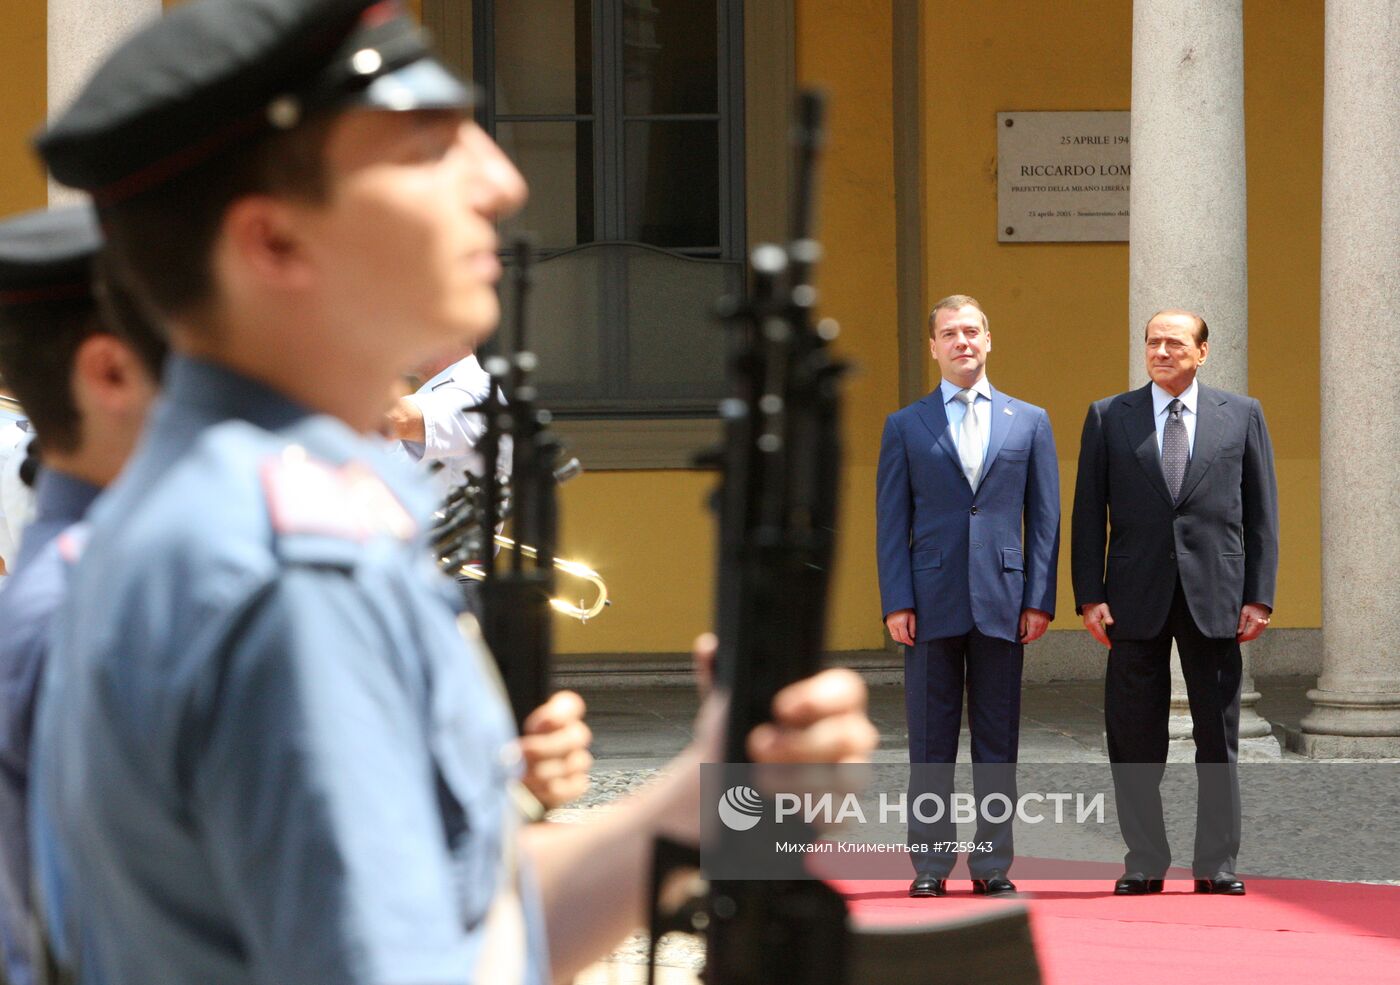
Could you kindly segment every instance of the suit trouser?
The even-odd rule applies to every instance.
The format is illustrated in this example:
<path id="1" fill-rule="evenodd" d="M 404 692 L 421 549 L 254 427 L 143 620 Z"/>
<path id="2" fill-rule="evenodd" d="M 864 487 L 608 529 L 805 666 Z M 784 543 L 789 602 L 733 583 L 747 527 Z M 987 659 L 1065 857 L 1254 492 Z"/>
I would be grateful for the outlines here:
<path id="1" fill-rule="evenodd" d="M 1175 639 L 1182 665 L 1193 724 L 1198 779 L 1197 812 L 1193 872 L 1203 878 L 1221 871 L 1234 872 L 1241 836 L 1241 821 L 1237 761 L 1242 668 L 1240 646 L 1235 639 L 1206 638 L 1194 623 L 1179 578 L 1166 622 L 1155 638 L 1140 640 L 1112 638 L 1105 687 L 1105 719 L 1120 827 L 1126 844 L 1125 868 L 1156 879 L 1170 866 L 1171 854 L 1164 826 L 1160 786 L 1169 747 L 1170 665 L 1171 642 Z"/>
<path id="2" fill-rule="evenodd" d="M 905 687 L 911 764 L 947 764 L 943 767 L 913 767 L 908 797 L 910 845 L 957 841 L 956 828 L 949 809 L 962 719 L 963 692 L 966 687 L 976 803 L 993 793 L 1005 794 L 1014 806 L 1017 797 L 1014 766 L 1018 753 L 1022 671 L 1024 648 L 1020 643 L 986 636 L 974 629 L 965 635 L 931 640 L 905 648 Z M 969 854 L 969 869 L 975 879 L 991 870 L 1009 870 L 1014 854 L 1012 821 L 986 821 L 979 809 L 975 841 L 993 844 L 990 852 L 977 851 Z M 945 878 L 956 860 L 955 852 L 940 851 L 910 856 L 917 872 Z M 915 817 L 912 806 L 920 794 L 933 794 L 945 807 L 939 820 L 924 822 Z"/>

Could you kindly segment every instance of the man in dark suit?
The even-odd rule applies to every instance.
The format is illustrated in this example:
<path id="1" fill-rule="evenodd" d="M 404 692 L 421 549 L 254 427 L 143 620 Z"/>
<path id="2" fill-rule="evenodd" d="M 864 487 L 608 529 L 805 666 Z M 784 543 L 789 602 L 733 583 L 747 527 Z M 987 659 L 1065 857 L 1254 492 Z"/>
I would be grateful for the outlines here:
<path id="1" fill-rule="evenodd" d="M 1014 765 L 1018 748 L 1023 646 L 1041 636 L 1054 614 L 1060 514 L 1058 466 L 1051 428 L 1045 411 L 993 390 L 985 374 L 991 343 L 986 316 L 975 299 L 957 294 L 938 302 L 930 317 L 930 350 L 943 378 L 937 390 L 888 417 L 882 438 L 877 481 L 877 550 L 883 613 L 892 638 L 905 646 L 905 678 L 911 764 L 948 764 L 946 769 L 918 771 L 911 785 L 910 810 L 918 793 L 933 793 L 945 807 L 939 819 L 927 824 L 910 814 L 910 843 L 931 848 L 912 854 L 916 872 L 910 896 L 941 896 L 956 855 L 946 844 L 957 839 L 949 805 L 966 685 L 973 764 L 1002 764 L 973 770 L 977 801 L 997 792 L 1015 801 Z M 977 842 L 992 848 L 969 854 L 974 891 L 991 895 L 1015 891 L 1006 874 L 1013 857 L 1011 821 L 988 822 L 979 810 Z"/>
<path id="2" fill-rule="evenodd" d="M 1170 308 L 1152 316 L 1146 329 L 1147 386 L 1091 404 L 1084 424 L 1073 513 L 1072 570 L 1077 609 L 1091 635 L 1110 648 L 1105 693 L 1105 717 L 1120 823 L 1127 848 L 1124 876 L 1114 886 L 1120 896 L 1159 892 L 1171 858 L 1163 821 L 1159 785 L 1167 755 L 1171 643 L 1176 641 L 1188 690 L 1199 779 L 1194 870 L 1196 892 L 1242 895 L 1246 889 L 1233 870 L 1241 836 L 1237 767 L 1242 644 L 1259 636 L 1270 622 L 1278 558 L 1277 492 L 1270 441 L 1258 400 L 1202 386 L 1195 378 L 1209 351 L 1207 323 L 1195 313 Z"/>

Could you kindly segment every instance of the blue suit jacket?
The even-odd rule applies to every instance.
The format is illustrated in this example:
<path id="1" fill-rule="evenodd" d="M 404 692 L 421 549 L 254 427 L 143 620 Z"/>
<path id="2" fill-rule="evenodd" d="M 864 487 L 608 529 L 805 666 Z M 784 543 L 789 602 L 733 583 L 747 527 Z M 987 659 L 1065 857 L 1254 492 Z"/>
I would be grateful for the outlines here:
<path id="1" fill-rule="evenodd" d="M 886 418 L 877 473 L 877 554 L 883 613 L 914 608 L 917 641 L 961 635 L 976 627 L 983 635 L 1016 641 L 1020 611 L 1031 607 L 1054 615 L 1060 516 L 1058 464 L 1049 420 L 1045 410 L 1010 397 L 993 388 L 989 446 L 982 478 L 975 494 L 964 476 L 939 389 Z"/>

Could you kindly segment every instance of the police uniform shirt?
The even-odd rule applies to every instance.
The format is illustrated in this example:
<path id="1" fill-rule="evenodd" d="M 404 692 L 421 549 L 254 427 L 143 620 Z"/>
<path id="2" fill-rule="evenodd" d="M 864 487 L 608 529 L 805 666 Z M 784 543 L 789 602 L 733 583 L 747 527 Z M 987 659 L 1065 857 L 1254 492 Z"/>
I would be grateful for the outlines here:
<path id="1" fill-rule="evenodd" d="M 487 429 L 482 413 L 465 410 L 483 402 L 490 393 L 491 379 L 474 354 L 446 367 L 407 398 L 422 412 L 425 437 L 423 442 L 404 441 L 399 444 L 410 460 L 417 462 L 441 462 L 443 466 L 430 480 L 439 502 L 455 487 L 463 484 L 468 473 L 482 477 L 486 470 L 484 458 L 478 446 Z M 511 447 L 507 436 L 501 447 L 497 465 L 498 475 L 509 475 L 511 462 Z"/>
<path id="2" fill-rule="evenodd" d="M 56 632 L 37 725 L 34 799 L 35 877 L 53 936 L 70 949 L 83 981 L 136 985 L 154 981 L 224 983 L 472 983 L 489 906 L 505 878 L 511 839 L 507 785 L 514 774 L 511 715 L 458 632 L 451 613 L 451 583 L 437 575 L 405 516 L 425 515 L 426 504 L 409 503 L 417 483 L 390 476 L 375 447 L 336 420 L 315 414 L 226 369 L 176 356 L 144 443 L 122 476 L 92 512 L 91 532 Z M 527 879 L 523 891 L 528 982 L 544 982 L 548 974 L 540 908 Z"/>
<path id="3" fill-rule="evenodd" d="M 0 594 L 0 710 L 0 933 L 9 985 L 26 985 L 34 980 L 29 945 L 29 876 L 27 811 L 30 743 L 37 686 L 48 650 L 50 620 L 66 589 L 66 575 L 53 541 L 66 528 L 80 520 L 100 491 L 96 486 L 49 469 L 40 473 L 36 495 L 36 515 L 26 532 L 14 573 Z"/>

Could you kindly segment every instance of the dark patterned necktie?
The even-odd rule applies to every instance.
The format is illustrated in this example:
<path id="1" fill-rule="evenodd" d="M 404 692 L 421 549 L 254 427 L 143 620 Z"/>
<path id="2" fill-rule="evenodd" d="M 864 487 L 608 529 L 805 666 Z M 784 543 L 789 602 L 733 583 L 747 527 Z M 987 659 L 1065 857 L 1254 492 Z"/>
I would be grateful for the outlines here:
<path id="1" fill-rule="evenodd" d="M 1168 406 L 1168 418 L 1163 431 L 1161 464 L 1167 487 L 1173 501 L 1177 500 L 1184 478 L 1189 460 L 1189 446 L 1185 426 L 1181 416 L 1183 405 L 1179 399 L 1173 399 Z"/>

